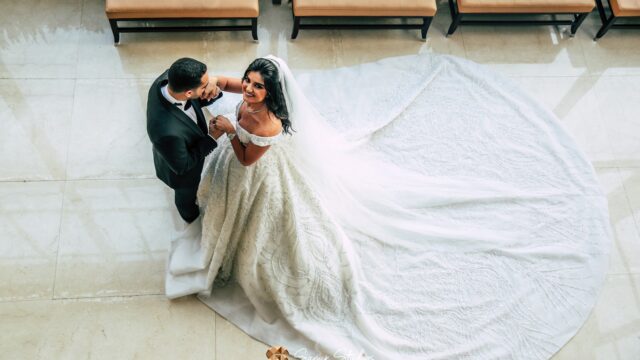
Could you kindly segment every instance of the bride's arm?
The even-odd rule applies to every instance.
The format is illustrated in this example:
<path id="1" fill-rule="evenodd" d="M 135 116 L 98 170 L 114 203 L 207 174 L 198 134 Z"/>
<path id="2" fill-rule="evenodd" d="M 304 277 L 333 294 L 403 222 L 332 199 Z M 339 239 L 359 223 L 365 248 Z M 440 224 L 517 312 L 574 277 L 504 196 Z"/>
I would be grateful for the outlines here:
<path id="1" fill-rule="evenodd" d="M 242 93 L 242 79 L 222 76 L 217 76 L 217 85 L 221 90 L 229 92 L 238 93 Z"/>
<path id="2" fill-rule="evenodd" d="M 257 161 L 266 153 L 270 146 L 259 146 L 252 143 L 247 144 L 246 146 L 241 143 L 237 136 L 234 136 L 231 142 L 234 152 L 240 163 L 245 166 L 249 166 L 253 164 Z M 236 130 L 224 116 L 216 116 L 215 121 L 215 128 L 222 130 L 229 135 L 236 135 Z M 279 127 L 276 129 L 268 129 L 266 134 L 261 132 L 259 136 L 276 136 L 280 131 Z"/>
<path id="3" fill-rule="evenodd" d="M 241 143 L 237 136 L 231 140 L 232 146 L 237 157 L 241 164 L 245 166 L 249 166 L 255 163 L 259 158 L 263 156 L 269 148 L 269 146 L 265 146 L 263 147 L 250 143 L 245 146 Z"/>

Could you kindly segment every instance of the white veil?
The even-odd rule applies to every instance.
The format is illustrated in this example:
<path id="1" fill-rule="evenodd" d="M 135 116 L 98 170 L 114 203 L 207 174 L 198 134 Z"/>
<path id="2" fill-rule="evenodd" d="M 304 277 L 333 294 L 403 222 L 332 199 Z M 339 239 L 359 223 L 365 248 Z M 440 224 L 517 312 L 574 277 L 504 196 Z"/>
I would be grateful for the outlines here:
<path id="1" fill-rule="evenodd" d="M 384 160 L 362 146 L 366 139 L 350 142 L 330 125 L 306 97 L 285 61 L 272 55 L 264 57 L 275 63 L 279 70 L 279 76 L 294 134 L 285 142 L 290 156 L 324 206 L 345 229 L 357 232 L 371 238 L 416 250 L 424 247 L 424 240 L 441 250 L 461 251 L 493 248 L 492 244 L 514 234 L 485 228 L 471 229 L 467 227 L 459 230 L 451 227 L 435 224 L 422 212 L 428 207 L 449 205 L 470 201 L 505 201 L 512 197 L 524 198 L 522 193 L 501 183 L 484 182 L 479 184 L 477 179 L 472 183 L 463 179 L 454 182 L 450 177 L 445 181 L 404 169 Z"/>

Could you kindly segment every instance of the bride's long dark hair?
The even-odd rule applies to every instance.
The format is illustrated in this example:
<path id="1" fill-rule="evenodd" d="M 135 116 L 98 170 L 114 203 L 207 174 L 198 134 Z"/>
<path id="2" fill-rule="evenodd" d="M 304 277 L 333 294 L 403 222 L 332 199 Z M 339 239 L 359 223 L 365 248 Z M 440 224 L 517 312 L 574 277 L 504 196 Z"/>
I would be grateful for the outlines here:
<path id="1" fill-rule="evenodd" d="M 256 72 L 260 73 L 264 81 L 265 87 L 267 94 L 265 99 L 265 103 L 269 111 L 270 111 L 281 120 L 284 133 L 290 134 L 291 125 L 284 95 L 279 79 L 278 67 L 272 62 L 263 58 L 258 58 L 251 63 L 246 70 L 243 76 L 243 82 L 247 77 L 249 72 Z"/>

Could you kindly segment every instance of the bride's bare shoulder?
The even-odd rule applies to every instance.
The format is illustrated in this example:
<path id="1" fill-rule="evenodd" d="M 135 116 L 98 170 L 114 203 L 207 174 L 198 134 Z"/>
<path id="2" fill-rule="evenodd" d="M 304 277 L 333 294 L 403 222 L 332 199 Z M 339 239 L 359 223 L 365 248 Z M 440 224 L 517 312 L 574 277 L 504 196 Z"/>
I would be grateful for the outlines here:
<path id="1" fill-rule="evenodd" d="M 271 137 L 276 136 L 282 132 L 282 123 L 279 118 L 278 118 L 273 114 L 269 112 L 268 120 L 262 122 L 254 134 L 261 137 Z"/>

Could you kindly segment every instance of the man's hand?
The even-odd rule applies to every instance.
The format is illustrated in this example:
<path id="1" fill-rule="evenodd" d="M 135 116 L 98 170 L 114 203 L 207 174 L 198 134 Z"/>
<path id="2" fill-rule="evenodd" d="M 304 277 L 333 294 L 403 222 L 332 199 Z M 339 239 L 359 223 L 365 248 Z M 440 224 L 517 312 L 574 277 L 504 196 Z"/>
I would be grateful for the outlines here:
<path id="1" fill-rule="evenodd" d="M 210 76 L 209 78 L 209 82 L 203 93 L 201 97 L 202 100 L 206 100 L 208 101 L 216 97 L 220 93 L 221 89 L 217 86 L 218 79 L 219 78 Z"/>
<path id="2" fill-rule="evenodd" d="M 221 115 L 216 115 L 212 120 L 213 124 L 216 129 L 219 129 L 226 133 L 234 133 L 235 129 L 233 125 L 231 124 L 230 120 L 225 117 Z"/>
<path id="3" fill-rule="evenodd" d="M 224 134 L 224 131 L 220 130 L 215 128 L 215 118 L 212 118 L 209 122 L 208 127 L 208 131 L 210 136 L 211 135 L 214 139 L 218 140 L 217 139 Z"/>

